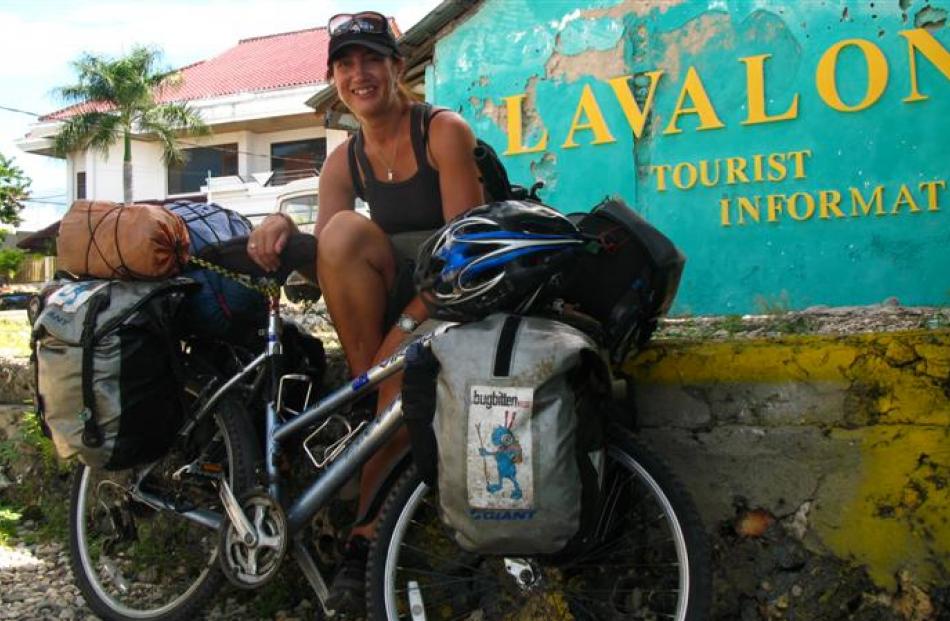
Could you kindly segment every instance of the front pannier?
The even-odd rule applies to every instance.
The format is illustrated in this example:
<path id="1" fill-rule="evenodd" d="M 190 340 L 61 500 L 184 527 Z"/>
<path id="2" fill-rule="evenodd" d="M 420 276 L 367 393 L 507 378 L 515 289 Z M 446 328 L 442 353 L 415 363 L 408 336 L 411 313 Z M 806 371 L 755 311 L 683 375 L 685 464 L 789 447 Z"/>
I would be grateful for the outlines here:
<path id="1" fill-rule="evenodd" d="M 437 454 L 437 474 L 440 515 L 463 549 L 485 554 L 547 554 L 562 551 L 583 529 L 592 506 L 586 499 L 596 496 L 597 477 L 591 456 L 602 448 L 603 416 L 588 405 L 593 401 L 591 375 L 600 363 L 595 344 L 584 334 L 565 324 L 540 318 L 495 314 L 480 322 L 461 325 L 432 340 L 432 351 L 440 367 L 435 385 L 436 404 L 433 428 Z M 418 447 L 413 404 L 420 401 L 411 394 L 405 397 L 407 424 L 413 437 L 413 451 Z M 419 384 L 408 366 L 405 378 L 410 387 Z"/>
<path id="2" fill-rule="evenodd" d="M 49 430 L 58 454 L 65 459 L 76 456 L 89 467 L 117 470 L 152 461 L 167 452 L 183 419 L 184 411 L 178 366 L 178 342 L 173 328 L 175 315 L 187 290 L 195 286 L 191 280 L 181 278 L 154 282 L 94 280 L 70 282 L 51 288 L 33 328 L 32 342 L 37 374 L 36 411 Z"/>

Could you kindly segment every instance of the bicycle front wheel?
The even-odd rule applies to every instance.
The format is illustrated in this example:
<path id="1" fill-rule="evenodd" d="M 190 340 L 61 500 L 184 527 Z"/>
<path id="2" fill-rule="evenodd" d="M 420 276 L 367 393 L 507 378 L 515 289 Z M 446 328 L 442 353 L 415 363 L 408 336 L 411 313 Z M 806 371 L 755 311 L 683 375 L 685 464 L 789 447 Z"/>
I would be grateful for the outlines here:
<path id="1" fill-rule="evenodd" d="M 135 500 L 128 490 L 139 475 L 135 470 L 112 472 L 96 470 L 80 465 L 75 473 L 70 506 L 70 553 L 74 578 L 90 608 L 99 616 L 110 621 L 150 620 L 154 621 L 191 620 L 221 586 L 223 578 L 217 562 L 218 531 L 210 526 L 184 518 L 178 511 L 205 511 L 209 514 L 224 515 L 212 478 L 188 476 L 176 481 L 170 474 L 191 463 L 203 472 L 224 474 L 236 495 L 252 487 L 259 450 L 254 441 L 255 435 L 243 408 L 235 401 L 223 400 L 205 430 L 197 429 L 189 449 L 173 451 L 151 469 L 141 485 L 143 490 L 175 509 L 158 510 Z"/>
<path id="2" fill-rule="evenodd" d="M 378 534 L 369 556 L 367 602 L 371 620 L 527 619 L 564 620 L 655 620 L 698 621 L 707 618 L 711 602 L 711 568 L 708 542 L 695 506 L 668 468 L 628 432 L 614 428 L 606 453 L 601 500 L 592 543 L 573 556 L 506 558 L 473 554 L 460 549 L 438 517 L 438 495 L 419 480 L 414 470 L 407 472 L 392 490 L 381 516 Z"/>

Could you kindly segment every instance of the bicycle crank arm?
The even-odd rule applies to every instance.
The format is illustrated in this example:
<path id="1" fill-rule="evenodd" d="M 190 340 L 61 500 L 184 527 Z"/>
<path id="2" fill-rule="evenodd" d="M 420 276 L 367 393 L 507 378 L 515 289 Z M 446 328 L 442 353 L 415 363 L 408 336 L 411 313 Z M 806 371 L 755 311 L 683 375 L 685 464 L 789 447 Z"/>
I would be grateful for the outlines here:
<path id="1" fill-rule="evenodd" d="M 257 545 L 257 533 L 255 528 L 246 516 L 226 480 L 222 479 L 218 483 L 219 496 L 224 506 L 231 523 L 245 544 L 252 547 Z"/>
<path id="2" fill-rule="evenodd" d="M 184 518 L 213 530 L 219 529 L 223 521 L 221 514 L 215 512 L 202 509 L 198 509 L 180 510 L 175 504 L 156 495 L 134 488 L 129 491 L 130 496 L 135 500 L 144 504 L 158 511 L 170 511 L 179 514 Z"/>
<path id="3" fill-rule="evenodd" d="M 292 543 L 291 552 L 299 567 L 310 584 L 318 599 L 321 607 L 326 615 L 330 615 L 331 611 L 326 606 L 326 602 L 329 596 L 329 590 L 323 576 L 303 542 L 297 536 Z"/>

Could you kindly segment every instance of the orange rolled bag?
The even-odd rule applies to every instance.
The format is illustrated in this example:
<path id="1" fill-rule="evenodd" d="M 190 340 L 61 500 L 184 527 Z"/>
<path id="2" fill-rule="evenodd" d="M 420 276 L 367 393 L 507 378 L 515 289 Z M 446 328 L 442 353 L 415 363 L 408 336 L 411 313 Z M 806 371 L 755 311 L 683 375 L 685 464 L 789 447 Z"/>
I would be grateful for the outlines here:
<path id="1" fill-rule="evenodd" d="M 107 279 L 136 280 L 156 280 L 176 276 L 188 260 L 189 237 L 187 227 L 179 216 L 159 206 L 140 204 L 125 205 L 104 201 L 76 200 L 61 221 L 57 243 L 58 267 L 76 275 Z"/>

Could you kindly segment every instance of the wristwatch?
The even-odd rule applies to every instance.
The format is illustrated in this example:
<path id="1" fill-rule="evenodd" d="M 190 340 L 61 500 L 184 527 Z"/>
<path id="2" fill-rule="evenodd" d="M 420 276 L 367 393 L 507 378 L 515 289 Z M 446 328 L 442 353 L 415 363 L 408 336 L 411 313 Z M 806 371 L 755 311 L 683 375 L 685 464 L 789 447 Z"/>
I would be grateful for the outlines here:
<path id="1" fill-rule="evenodd" d="M 408 334 L 413 332 L 420 324 L 420 322 L 408 314 L 403 313 L 397 318 L 396 324 L 402 331 Z"/>

